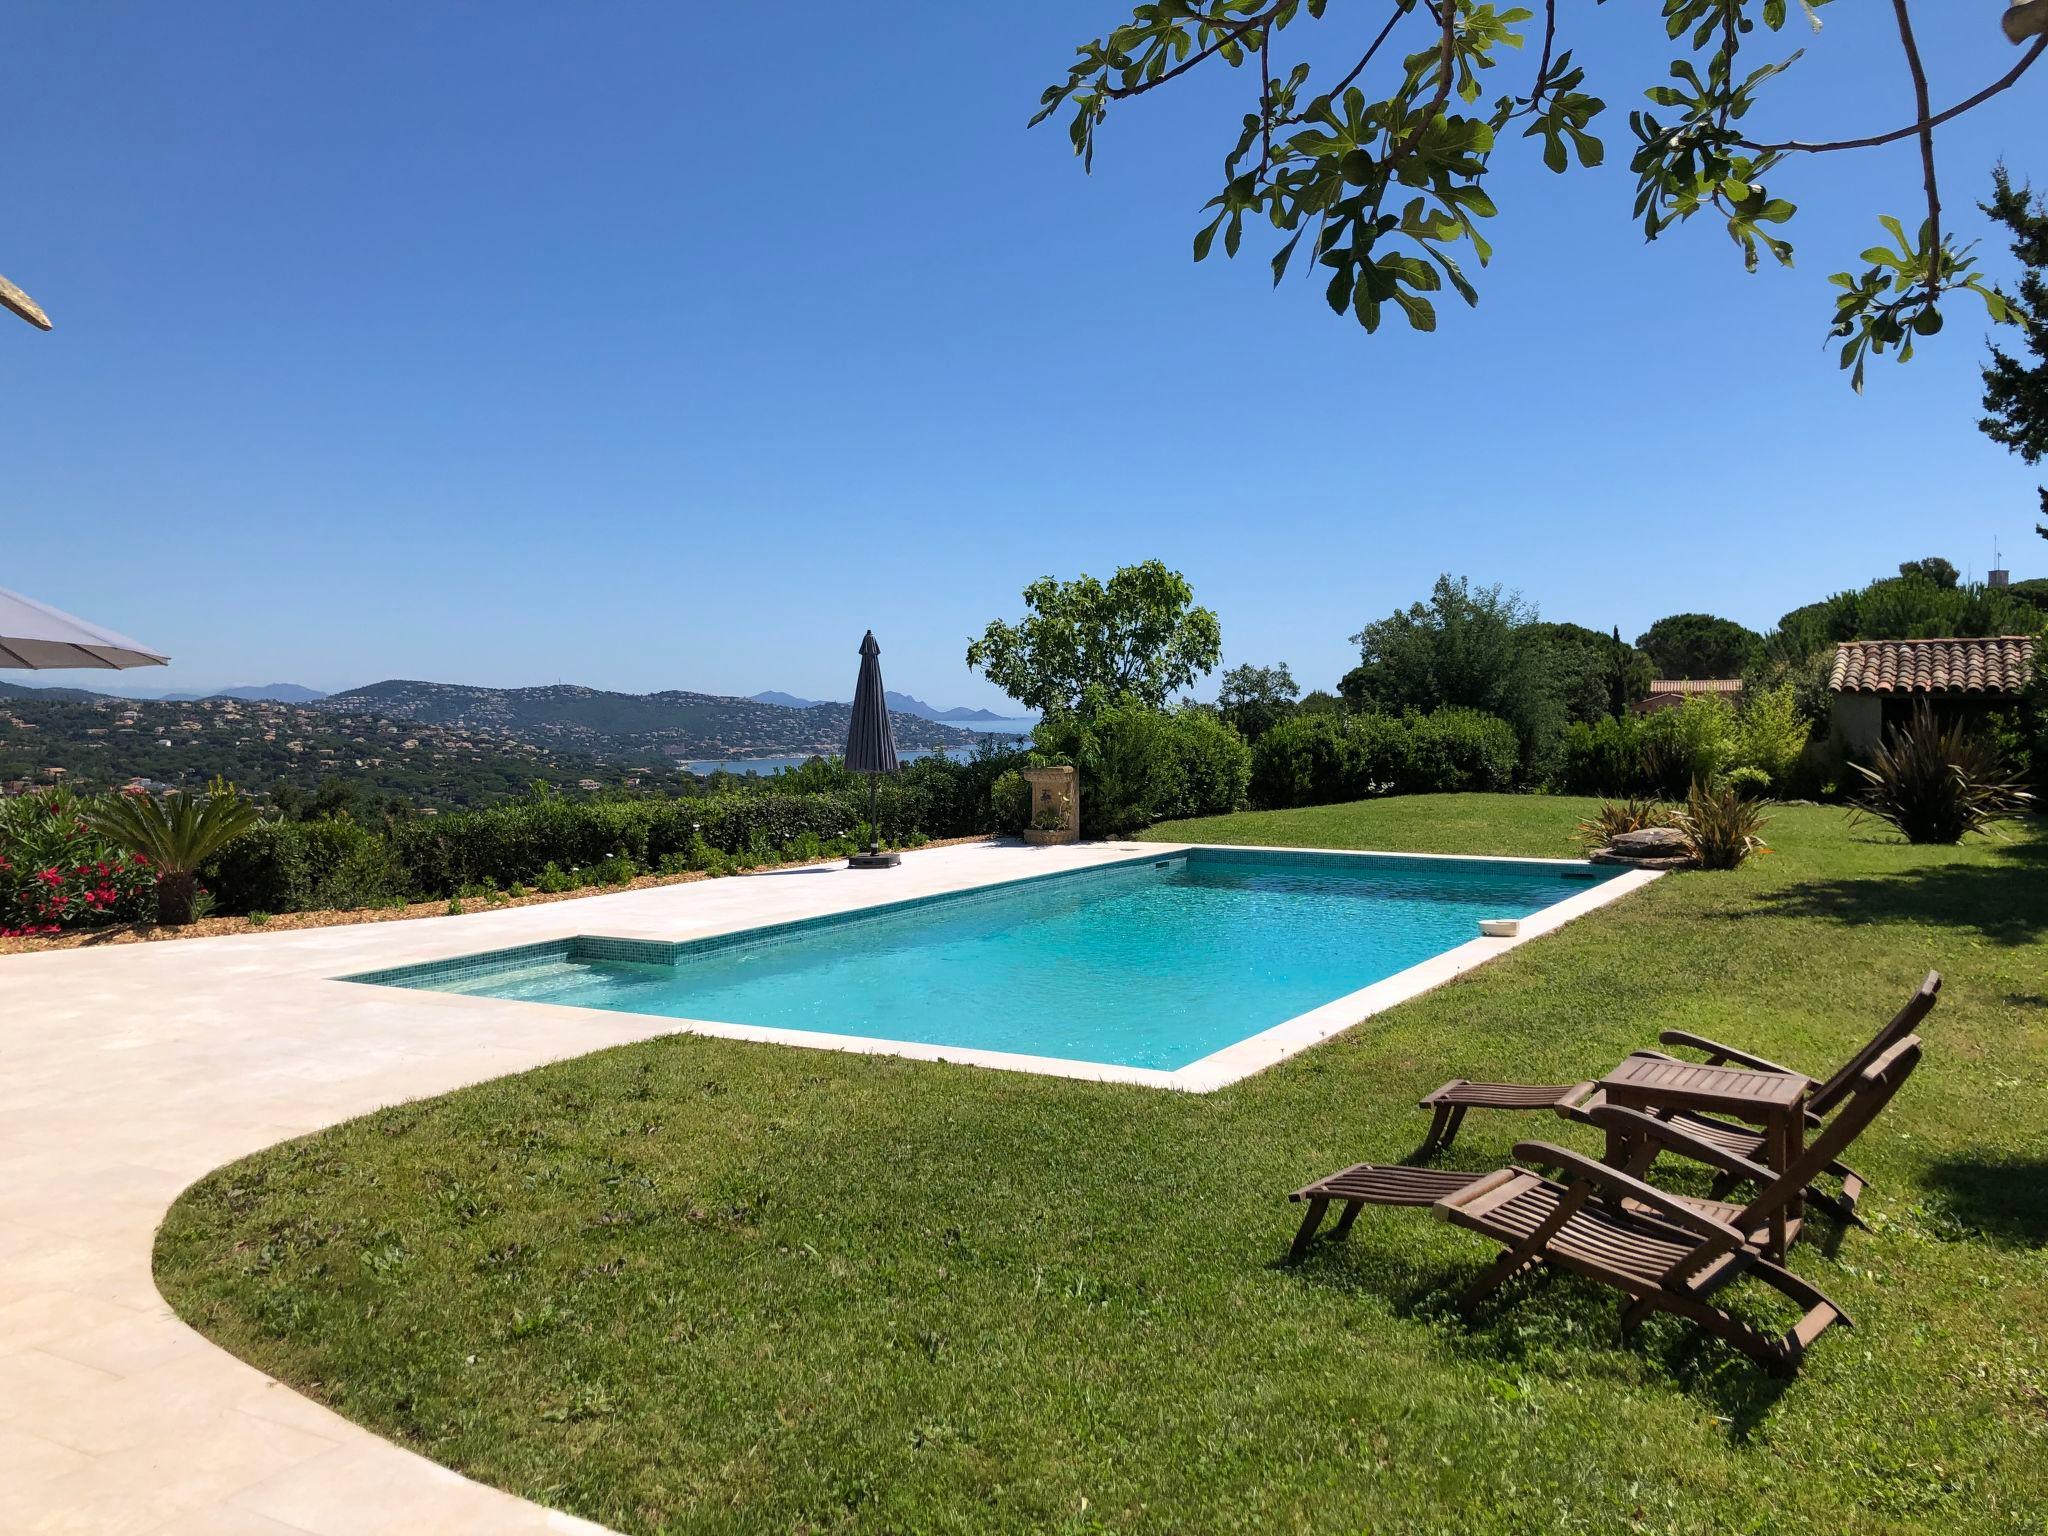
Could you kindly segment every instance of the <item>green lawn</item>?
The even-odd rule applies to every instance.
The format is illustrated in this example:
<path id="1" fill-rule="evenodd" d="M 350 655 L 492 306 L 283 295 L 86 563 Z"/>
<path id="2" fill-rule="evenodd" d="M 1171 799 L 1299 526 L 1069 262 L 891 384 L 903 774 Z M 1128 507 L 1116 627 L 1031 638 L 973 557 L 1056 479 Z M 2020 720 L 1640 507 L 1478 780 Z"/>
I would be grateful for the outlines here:
<path id="1" fill-rule="evenodd" d="M 1780 851 L 1733 874 L 1679 874 L 1258 1077 L 1210 1097 L 680 1037 L 607 1052 L 367 1118 L 235 1165 L 189 1190 L 159 1236 L 158 1280 L 179 1313 L 229 1348 L 373 1428 L 467 1473 L 629 1531 L 2027 1531 L 2048 1526 L 2048 834 L 1951 850 L 1912 849 L 1831 809 L 1786 808 L 1767 831 Z M 1794 1257 L 1858 1322 L 1821 1339 L 1796 1382 L 1778 1384 L 1671 1318 L 1617 1343 L 1611 1295 L 1567 1278 L 1525 1283 L 1467 1327 L 1449 1302 L 1494 1250 L 1417 1212 L 1367 1213 L 1344 1244 L 1287 1269 L 1288 1188 L 1351 1159 L 1403 1157 L 1424 1128 L 1413 1100 L 1450 1075 L 1585 1076 L 1673 1025 L 1731 1039 L 1800 1064 L 1830 1065 L 1895 1008 L 1930 965 L 1949 976 L 1923 1067 L 1861 1149 L 1872 1229 Z M 1464 796 L 1394 800 L 1161 827 L 1163 837 L 1520 854 L 1567 853 L 1582 800 Z M 1519 1134 L 1590 1145 L 1558 1120 L 1474 1116 L 1454 1161 L 1496 1167 Z"/>

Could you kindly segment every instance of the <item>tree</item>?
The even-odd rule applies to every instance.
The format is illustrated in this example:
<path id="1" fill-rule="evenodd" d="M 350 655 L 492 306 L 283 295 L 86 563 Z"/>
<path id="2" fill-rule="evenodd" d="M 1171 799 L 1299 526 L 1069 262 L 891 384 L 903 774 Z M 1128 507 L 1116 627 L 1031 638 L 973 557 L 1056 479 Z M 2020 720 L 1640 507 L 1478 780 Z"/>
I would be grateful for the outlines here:
<path id="1" fill-rule="evenodd" d="M 2048 203 L 2033 194 L 2030 184 L 2014 188 L 2004 165 L 1994 168 L 1992 201 L 1979 207 L 2012 234 L 2011 251 L 2022 267 L 2015 307 L 2031 364 L 1991 345 L 1991 361 L 1982 369 L 1984 416 L 1979 429 L 2033 466 L 2048 452 Z M 2048 486 L 2039 490 L 2042 513 L 2048 516 Z M 2037 524 L 2037 533 L 2048 539 L 2048 523 Z"/>
<path id="2" fill-rule="evenodd" d="M 2039 615 L 2025 594 L 1976 582 L 1945 588 L 1917 576 L 1881 578 L 1863 589 L 1838 593 L 1784 614 L 1766 647 L 1780 661 L 1795 662 L 1847 640 L 1963 637 L 2036 632 L 2040 627 Z"/>
<path id="3" fill-rule="evenodd" d="M 1530 676 L 1530 653 L 1517 643 L 1515 631 L 1535 618 L 1534 610 L 1517 595 L 1498 586 L 1473 588 L 1466 578 L 1438 577 L 1429 600 L 1370 623 L 1351 639 L 1360 647 L 1361 664 L 1341 680 L 1340 691 L 1353 708 L 1429 711 L 1447 705 L 1464 706 L 1511 720 Z"/>
<path id="4" fill-rule="evenodd" d="M 1221 654 L 1220 626 L 1214 612 L 1194 605 L 1192 590 L 1183 576 L 1155 560 L 1119 569 L 1107 584 L 1087 575 L 1068 582 L 1043 577 L 1023 590 L 1027 616 L 1017 625 L 994 620 L 967 649 L 966 662 L 1030 710 L 1048 714 L 1079 710 L 1087 713 L 1126 700 L 1156 710 L 1175 692 L 1216 668 Z"/>
<path id="5" fill-rule="evenodd" d="M 1339 688 L 1353 708 L 1395 713 L 1463 707 L 1507 721 L 1517 734 L 1524 780 L 1538 783 L 1550 775 L 1568 722 L 1602 716 L 1608 709 L 1613 658 L 1610 638 L 1575 625 L 1541 623 L 1533 606 L 1499 586 L 1480 587 L 1447 575 L 1438 577 L 1429 600 L 1367 625 L 1353 640 L 1361 646 L 1361 665 L 1345 676 Z"/>
<path id="6" fill-rule="evenodd" d="M 1706 614 L 1684 613 L 1661 618 L 1636 640 L 1636 647 L 1649 656 L 1660 678 L 1730 678 L 1740 676 L 1761 642 L 1761 636 L 1734 621 Z"/>
<path id="7" fill-rule="evenodd" d="M 1535 69 L 1522 87 L 1497 96 L 1484 116 L 1460 113 L 1486 93 L 1481 78 L 1525 44 L 1532 12 L 1474 0 L 1382 0 L 1383 25 L 1326 62 L 1281 57 L 1280 34 L 1323 21 L 1328 0 L 1144 0 L 1122 26 L 1080 48 L 1064 79 L 1044 90 L 1033 124 L 1066 110 L 1074 151 L 1091 167 L 1098 131 L 1112 105 L 1160 88 L 1218 57 L 1231 69 L 1255 68 L 1259 88 L 1224 160 L 1224 184 L 1193 244 L 1196 261 L 1208 256 L 1220 232 L 1226 254 L 1237 255 L 1246 218 L 1268 222 L 1283 240 L 1271 262 L 1276 286 L 1311 230 L 1307 264 L 1327 271 L 1326 302 L 1374 331 L 1390 304 L 1418 331 L 1436 328 L 1432 296 L 1447 285 L 1470 305 L 1478 297 L 1458 258 L 1487 262 L 1492 251 L 1479 225 L 1496 214 L 1494 149 L 1517 124 L 1553 174 L 1601 164 L 1605 146 L 1589 130 L 1605 108 L 1559 35 L 1558 0 L 1544 0 Z M 1703 213 L 1721 220 L 1752 271 L 1762 250 L 1789 267 L 1793 248 L 1780 234 L 1796 207 L 1765 182 L 1798 161 L 1914 138 L 1918 144 L 1925 215 L 1914 234 L 1895 216 L 1880 218 L 1890 243 L 1864 251 L 1864 271 L 1836 273 L 1832 335 L 1859 391 L 1868 357 L 1894 350 L 1901 361 L 1942 324 L 1941 298 L 1961 288 L 1977 294 L 1995 322 L 2011 320 L 2008 304 L 1944 227 L 1935 164 L 1936 129 L 2014 84 L 2048 48 L 2048 5 L 2024 0 L 2007 11 L 2006 34 L 2015 44 L 2041 33 L 2005 75 L 1953 106 L 1935 111 L 1906 0 L 1891 0 L 1901 62 L 1915 94 L 1913 121 L 1867 138 L 1755 141 L 1739 125 L 1768 85 L 1800 56 L 1755 61 L 1756 25 L 1777 33 L 1793 11 L 1786 0 L 1663 0 L 1662 22 L 1682 53 L 1643 95 L 1670 120 L 1643 109 L 1630 113 L 1636 214 L 1649 238 Z M 1345 25 L 1317 29 L 1303 51 L 1331 33 L 1350 37 L 1355 10 L 1339 7 Z M 1368 73 L 1397 32 L 1413 47 Z M 1798 9 L 1817 30 L 1819 0 L 1799 0 Z"/>
<path id="8" fill-rule="evenodd" d="M 1960 572 L 1951 562 L 1942 557 L 1927 557 L 1901 563 L 1898 569 L 1901 578 L 1927 580 L 1943 590 L 1954 590 L 1960 581 Z"/>
<path id="9" fill-rule="evenodd" d="M 1247 663 L 1227 670 L 1223 675 L 1217 704 L 1224 719 L 1249 741 L 1255 741 L 1276 723 L 1292 713 L 1300 691 L 1285 662 L 1271 667 L 1255 666 Z"/>
<path id="10" fill-rule="evenodd" d="M 1519 631 L 1519 640 L 1531 653 L 1531 667 L 1538 690 L 1548 699 L 1558 731 L 1569 721 L 1592 722 L 1609 715 L 1624 713 L 1629 703 L 1646 695 L 1653 670 L 1647 657 L 1611 636 L 1573 623 L 1530 622 Z"/>
<path id="11" fill-rule="evenodd" d="M 1625 715 L 1630 704 L 1647 696 L 1654 674 L 1654 667 L 1649 658 L 1639 649 L 1628 645 L 1622 640 L 1617 624 L 1609 637 L 1608 712 L 1613 718 Z"/>
<path id="12" fill-rule="evenodd" d="M 158 922 L 177 927 L 193 921 L 198 868 L 220 850 L 259 822 L 254 804 L 217 779 L 204 797 L 180 791 L 159 799 L 143 794 L 121 794 L 86 817 L 92 829 L 130 853 L 142 855 L 157 871 Z"/>

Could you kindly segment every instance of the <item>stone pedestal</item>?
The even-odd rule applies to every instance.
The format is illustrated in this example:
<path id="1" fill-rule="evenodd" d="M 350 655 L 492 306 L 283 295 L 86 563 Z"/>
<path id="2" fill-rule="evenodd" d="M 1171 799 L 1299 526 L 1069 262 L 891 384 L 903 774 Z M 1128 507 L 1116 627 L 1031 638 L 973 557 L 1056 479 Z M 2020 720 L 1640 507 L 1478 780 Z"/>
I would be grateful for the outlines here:
<path id="1" fill-rule="evenodd" d="M 1039 846 L 1076 843 L 1080 835 L 1080 814 L 1077 770 L 1071 766 L 1025 768 L 1021 771 L 1029 788 L 1029 818 L 1023 835 L 1026 842 Z M 1054 830 L 1038 826 L 1048 811 L 1060 811 L 1060 825 Z"/>

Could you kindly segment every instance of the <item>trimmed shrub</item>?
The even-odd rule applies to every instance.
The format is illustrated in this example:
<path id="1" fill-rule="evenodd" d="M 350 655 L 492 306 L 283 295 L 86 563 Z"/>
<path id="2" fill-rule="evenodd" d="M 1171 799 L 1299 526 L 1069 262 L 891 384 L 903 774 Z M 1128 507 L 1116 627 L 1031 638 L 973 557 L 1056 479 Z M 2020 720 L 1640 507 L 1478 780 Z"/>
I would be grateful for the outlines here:
<path id="1" fill-rule="evenodd" d="M 1513 783 L 1520 756 L 1519 738 L 1509 723 L 1474 710 L 1448 708 L 1404 717 L 1371 712 L 1346 718 L 1325 714 L 1299 715 L 1268 730 L 1253 750 L 1250 785 L 1253 802 L 1267 808 L 1321 804 L 1398 793 L 1429 793 L 1508 789 Z"/>
<path id="2" fill-rule="evenodd" d="M 1416 781 L 1415 759 L 1416 751 L 1415 733 L 1409 720 L 1381 713 L 1369 713 L 1355 716 L 1345 723 L 1343 746 L 1345 756 L 1336 798 L 1347 800 L 1407 791 Z"/>
<path id="3" fill-rule="evenodd" d="M 733 780 L 709 793 L 676 797 L 574 799 L 544 790 L 514 803 L 450 815 L 396 819 L 380 834 L 346 818 L 263 824 L 216 857 L 205 872 L 220 911 L 233 913 L 293 911 L 445 898 L 482 890 L 528 885 L 557 890 L 628 878 L 633 870 L 727 870 L 784 858 L 811 857 L 847 845 L 867 815 L 867 783 L 832 761 L 816 760 L 785 779 Z M 992 751 L 963 764 L 932 756 L 877 784 L 877 818 L 882 837 L 899 846 L 995 830 L 998 820 L 992 786 L 1025 758 L 1019 751 Z"/>
<path id="4" fill-rule="evenodd" d="M 201 875 L 220 912 L 231 913 L 344 909 L 377 904 L 402 897 L 407 886 L 387 840 L 344 816 L 299 823 L 272 822 L 251 829 L 210 860 Z"/>
<path id="5" fill-rule="evenodd" d="M 1642 726 L 1637 716 L 1605 717 L 1591 723 L 1573 722 L 1564 731 L 1557 787 L 1566 794 L 1633 797 L 1649 789 L 1643 766 Z"/>
<path id="6" fill-rule="evenodd" d="M 1239 808 L 1244 802 L 1251 772 L 1252 750 L 1237 730 L 1217 715 L 1204 709 L 1181 709 L 1169 717 L 1167 739 L 1171 760 L 1159 800 L 1153 806 L 1153 820 L 1226 814 Z"/>
<path id="7" fill-rule="evenodd" d="M 1291 808 L 1354 797 L 1346 792 L 1346 751 L 1344 717 L 1333 713 L 1300 714 L 1280 722 L 1263 734 L 1253 750 L 1249 787 L 1253 803 L 1265 808 Z"/>
<path id="8" fill-rule="evenodd" d="M 1404 720 L 1408 736 L 1407 771 L 1400 784 L 1405 793 L 1442 793 L 1476 791 L 1503 791 L 1511 787 L 1520 758 L 1520 742 L 1515 730 L 1507 722 L 1471 709 L 1447 708 Z"/>

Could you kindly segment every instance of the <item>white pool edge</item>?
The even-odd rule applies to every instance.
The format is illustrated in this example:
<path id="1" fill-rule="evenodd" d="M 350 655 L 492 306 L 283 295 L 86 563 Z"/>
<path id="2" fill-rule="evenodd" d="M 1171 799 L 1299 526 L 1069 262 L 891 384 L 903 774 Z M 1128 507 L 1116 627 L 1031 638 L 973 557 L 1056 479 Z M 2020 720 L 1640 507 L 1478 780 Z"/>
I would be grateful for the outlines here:
<path id="1" fill-rule="evenodd" d="M 1195 1093 L 1210 1093 L 1265 1070 L 1384 1011 L 1439 987 L 1493 958 L 1650 884 L 1661 872 L 1629 869 L 1521 919 L 1515 936 L 1475 938 L 1364 987 L 1281 1022 L 1185 1066 L 1170 1070 L 847 1034 L 603 1010 L 636 1019 L 663 1019 L 668 1033 L 950 1064 Z M 1527 864 L 1567 868 L 1590 868 L 1585 860 L 1253 845 L 1159 844 L 1162 857 L 1178 856 L 1202 847 L 1228 851 Z M 451 1005 L 506 1006 L 507 999 L 422 989 L 415 995 Z M 592 1011 L 575 1005 L 519 1001 L 517 1005 L 573 1019 Z M 970 892 L 1017 882 L 998 880 L 961 888 Z"/>
<path id="2" fill-rule="evenodd" d="M 1629 870 L 1521 919 L 1513 937 L 1477 937 L 1379 981 L 1274 1026 L 1163 1076 L 1165 1086 L 1198 1093 L 1213 1092 L 1275 1065 L 1382 1012 L 1432 990 L 1502 954 L 1552 932 L 1575 919 L 1647 886 L 1662 876 L 1660 871 Z M 1584 863 L 1576 860 L 1524 860 L 1518 861 L 1572 866 Z M 1471 858 L 1466 855 L 1401 855 L 1405 857 Z"/>

